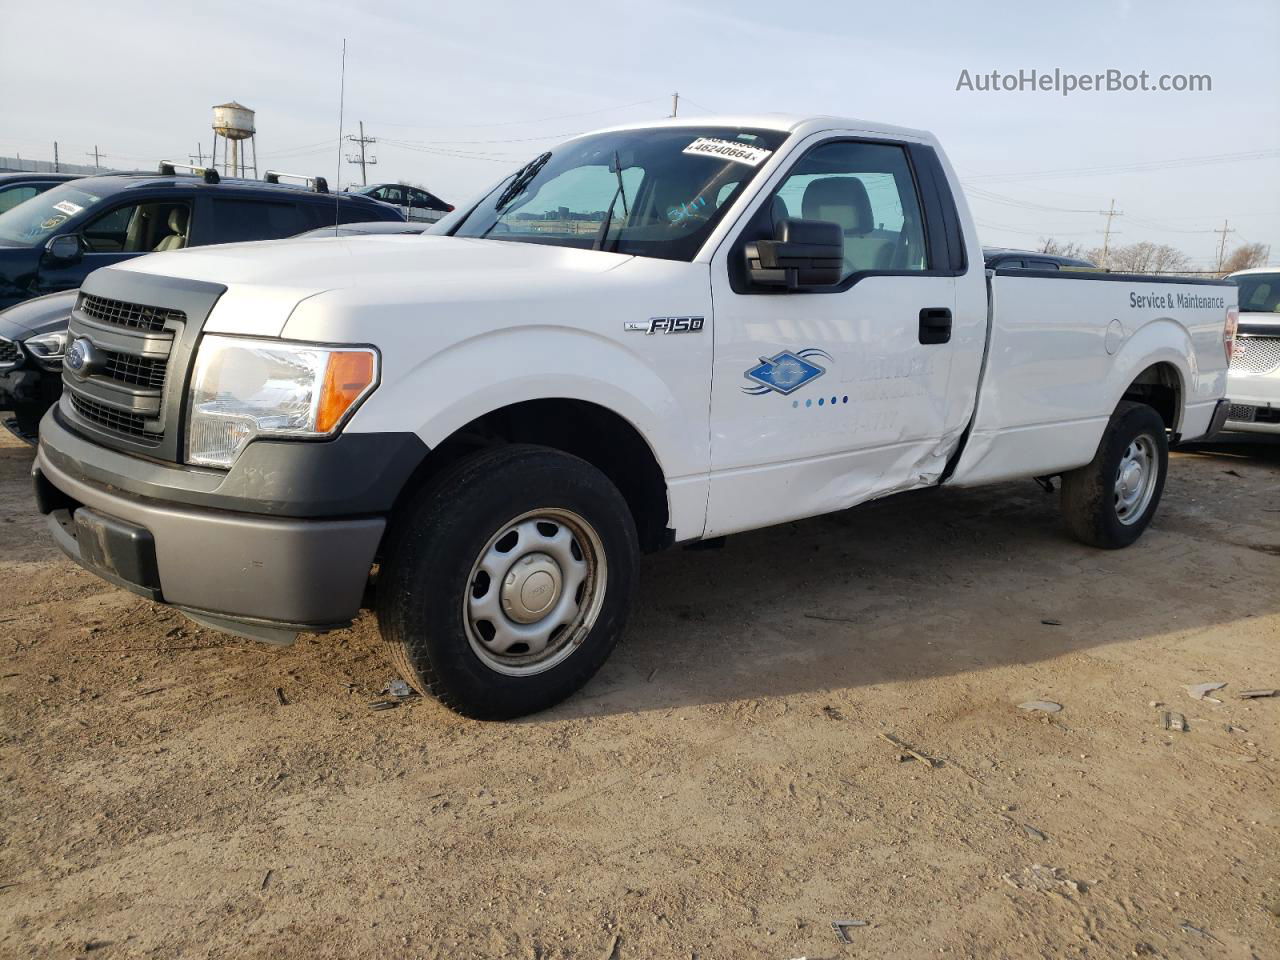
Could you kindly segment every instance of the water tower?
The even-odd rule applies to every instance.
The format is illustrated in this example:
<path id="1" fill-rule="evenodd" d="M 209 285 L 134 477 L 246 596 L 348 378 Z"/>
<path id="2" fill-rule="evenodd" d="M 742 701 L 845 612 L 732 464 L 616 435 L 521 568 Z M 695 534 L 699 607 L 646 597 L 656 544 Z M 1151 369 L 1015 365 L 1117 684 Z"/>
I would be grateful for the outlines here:
<path id="1" fill-rule="evenodd" d="M 235 101 L 213 106 L 213 126 L 214 138 L 212 166 L 217 170 L 217 149 L 219 140 L 223 140 L 223 172 L 231 176 L 243 176 L 248 167 L 252 165 L 253 177 L 257 178 L 255 129 L 254 120 L 255 114 L 253 110 Z M 252 161 L 245 156 L 250 150 L 241 150 L 241 141 L 247 141 L 252 150 Z"/>

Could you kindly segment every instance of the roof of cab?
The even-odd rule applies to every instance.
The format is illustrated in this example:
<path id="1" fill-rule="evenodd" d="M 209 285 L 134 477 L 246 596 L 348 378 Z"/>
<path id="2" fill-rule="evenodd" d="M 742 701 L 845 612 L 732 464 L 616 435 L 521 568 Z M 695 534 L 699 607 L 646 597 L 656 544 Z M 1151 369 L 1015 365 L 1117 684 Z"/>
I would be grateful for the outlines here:
<path id="1" fill-rule="evenodd" d="M 805 136 L 828 130 L 848 130 L 883 136 L 916 139 L 931 143 L 936 142 L 932 134 L 926 131 L 890 125 L 852 118 L 822 115 L 803 115 L 780 113 L 684 116 L 656 121 L 630 123 L 604 128 L 609 131 L 651 128 L 688 127 L 735 127 L 774 130 Z"/>

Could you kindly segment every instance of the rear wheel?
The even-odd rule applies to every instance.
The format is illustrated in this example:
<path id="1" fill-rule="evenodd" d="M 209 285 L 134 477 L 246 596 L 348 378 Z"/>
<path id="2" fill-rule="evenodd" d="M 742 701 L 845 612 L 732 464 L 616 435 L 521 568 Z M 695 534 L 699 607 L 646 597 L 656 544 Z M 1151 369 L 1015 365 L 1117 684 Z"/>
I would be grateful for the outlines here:
<path id="1" fill-rule="evenodd" d="M 397 527 L 380 572 L 377 601 L 378 622 L 391 659 L 410 684 L 465 715 L 483 719 L 510 718 L 550 707 L 580 688 L 602 664 L 619 640 L 631 601 L 638 552 L 634 525 L 624 498 L 599 470 L 578 458 L 545 448 L 514 444 L 477 453 L 456 465 L 395 520 Z"/>
<path id="2" fill-rule="evenodd" d="M 1161 498 L 1168 467 L 1168 445 L 1164 421 L 1154 409 L 1144 404 L 1123 401 L 1113 414 L 1091 463 L 1062 475 L 1061 506 L 1069 528 L 1078 539 L 1093 546 L 1109 549 L 1125 547 L 1136 541 L 1152 520 Z"/>

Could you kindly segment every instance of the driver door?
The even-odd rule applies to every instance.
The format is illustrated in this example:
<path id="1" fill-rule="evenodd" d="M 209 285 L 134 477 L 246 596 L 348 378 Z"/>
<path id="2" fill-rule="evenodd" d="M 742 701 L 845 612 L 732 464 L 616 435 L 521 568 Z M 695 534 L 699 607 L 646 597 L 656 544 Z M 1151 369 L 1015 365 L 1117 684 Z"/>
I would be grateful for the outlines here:
<path id="1" fill-rule="evenodd" d="M 954 343 L 940 339 L 956 306 L 956 277 L 942 224 L 931 222 L 937 198 L 913 144 L 824 135 L 817 138 L 773 182 L 736 240 L 721 247 L 713 261 L 712 281 L 715 310 L 715 349 L 711 415 L 711 473 L 706 536 L 710 537 L 841 509 L 874 497 L 935 482 L 962 427 L 947 411 Z M 745 263 L 745 244 L 774 236 L 774 223 L 784 217 L 839 223 L 845 244 L 842 280 L 832 287 L 797 290 L 752 285 Z"/>

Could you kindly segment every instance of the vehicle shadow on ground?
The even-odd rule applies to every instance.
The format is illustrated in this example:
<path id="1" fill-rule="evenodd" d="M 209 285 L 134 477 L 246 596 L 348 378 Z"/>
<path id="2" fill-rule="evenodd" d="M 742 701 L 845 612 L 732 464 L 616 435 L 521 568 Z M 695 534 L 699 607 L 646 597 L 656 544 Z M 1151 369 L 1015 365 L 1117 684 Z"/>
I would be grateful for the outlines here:
<path id="1" fill-rule="evenodd" d="M 1048 495 L 1030 481 L 969 490 L 939 490 L 901 496 L 836 514 L 731 537 L 723 550 L 673 551 L 644 559 L 635 613 L 623 644 L 583 693 L 543 716 L 598 715 L 856 688 L 896 681 L 1029 664 L 1085 649 L 1227 623 L 1280 610 L 1280 503 L 1273 495 L 1280 482 L 1280 444 L 1204 444 L 1175 455 L 1163 503 L 1154 524 L 1137 544 L 1125 550 L 1103 552 L 1071 540 L 1060 519 L 1057 494 Z"/>
<path id="2" fill-rule="evenodd" d="M 566 703 L 522 722 L 533 723 L 825 692 L 841 694 L 878 684 L 1029 664 L 1100 646 L 1221 624 L 1280 611 L 1280 500 L 1280 443 L 1201 444 L 1178 452 L 1156 523 L 1133 548 L 1100 552 L 1069 538 L 1058 513 L 1058 499 L 1028 481 L 968 490 L 936 490 L 898 496 L 836 514 L 731 537 L 721 550 L 674 550 L 644 558 L 634 611 L 624 641 L 592 682 Z M 7 444 L 0 452 L 0 536 L 7 562 L 58 564 L 46 575 L 62 581 L 62 561 L 35 512 L 29 485 L 30 449 Z M 380 645 L 368 615 L 354 629 L 282 650 L 224 638 L 214 642 L 248 646 L 268 658 L 316 658 L 339 646 L 374 652 Z M 111 589 L 86 580 L 84 590 Z"/>

